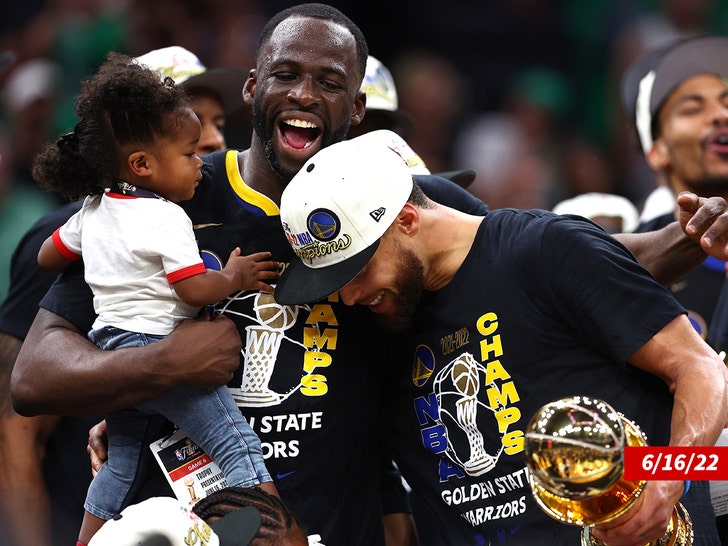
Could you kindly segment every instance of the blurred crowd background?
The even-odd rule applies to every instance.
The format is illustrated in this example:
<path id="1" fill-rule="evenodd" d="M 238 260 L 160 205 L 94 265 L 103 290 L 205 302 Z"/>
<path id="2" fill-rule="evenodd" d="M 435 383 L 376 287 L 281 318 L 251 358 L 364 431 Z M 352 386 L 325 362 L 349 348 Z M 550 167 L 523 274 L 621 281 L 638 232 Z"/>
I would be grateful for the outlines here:
<path id="1" fill-rule="evenodd" d="M 656 183 L 654 172 L 646 166 L 619 103 L 618 82 L 624 68 L 640 53 L 677 38 L 703 34 L 728 34 L 728 0 L 713 0 L 371 0 L 367 2 L 330 1 L 362 27 L 372 54 L 389 66 L 396 83 L 401 108 L 413 121 L 401 134 L 435 172 L 470 167 L 479 175 L 469 189 L 493 207 L 549 208 L 565 198 L 592 191 L 624 195 L 639 208 Z M 5 297 L 9 256 L 23 232 L 43 213 L 59 205 L 58 198 L 35 187 L 29 170 L 39 146 L 74 127 L 73 102 L 81 80 L 95 71 L 110 50 L 137 55 L 172 44 L 194 51 L 207 67 L 237 66 L 247 70 L 254 65 L 255 42 L 265 21 L 276 12 L 295 3 L 277 0 L 27 0 L 6 3 L 0 23 L 0 52 L 12 52 L 15 58 L 0 80 L 0 299 Z M 230 148 L 247 148 L 252 130 L 245 107 L 227 122 L 226 134 Z"/>

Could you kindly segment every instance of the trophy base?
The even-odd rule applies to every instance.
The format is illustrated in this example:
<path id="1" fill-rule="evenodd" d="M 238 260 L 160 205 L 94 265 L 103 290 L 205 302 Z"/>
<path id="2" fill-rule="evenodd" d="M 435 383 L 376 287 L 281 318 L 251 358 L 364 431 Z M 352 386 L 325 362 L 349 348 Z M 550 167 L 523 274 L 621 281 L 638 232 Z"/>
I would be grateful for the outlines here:
<path id="1" fill-rule="evenodd" d="M 268 406 L 280 403 L 280 395 L 277 393 L 266 388 L 259 391 L 250 391 L 246 392 L 241 389 L 230 389 L 232 393 L 234 401 L 239 404 L 245 406 L 259 407 L 260 406 Z"/>
<path id="2" fill-rule="evenodd" d="M 667 529 L 664 535 L 658 539 L 646 543 L 645 546 L 690 546 L 693 544 L 694 534 L 691 520 L 687 511 L 679 501 L 675 506 Z M 606 544 L 591 535 L 591 526 L 584 526 L 581 538 L 581 546 L 606 546 Z"/>
<path id="3" fill-rule="evenodd" d="M 530 477 L 530 483 L 535 500 L 544 512 L 553 518 L 564 523 L 582 526 L 597 522 L 602 523 L 608 522 L 618 518 L 632 507 L 644 488 L 645 482 L 641 481 L 636 482 L 621 480 L 600 495 L 576 500 L 552 494 L 532 473 Z"/>

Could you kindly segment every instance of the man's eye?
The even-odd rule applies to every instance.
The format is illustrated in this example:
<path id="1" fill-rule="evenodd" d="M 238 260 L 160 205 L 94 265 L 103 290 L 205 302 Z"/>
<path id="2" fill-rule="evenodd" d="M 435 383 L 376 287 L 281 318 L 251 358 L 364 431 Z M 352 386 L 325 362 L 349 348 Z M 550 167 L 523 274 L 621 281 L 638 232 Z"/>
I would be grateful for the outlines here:
<path id="1" fill-rule="evenodd" d="M 295 79 L 295 75 L 291 73 L 276 73 L 278 74 L 274 74 L 274 77 L 279 80 L 284 81 L 291 81 Z"/>
<path id="2" fill-rule="evenodd" d="M 342 88 L 341 87 L 338 83 L 337 83 L 329 81 L 323 81 L 321 84 L 324 88 L 330 91 L 334 91 Z"/>

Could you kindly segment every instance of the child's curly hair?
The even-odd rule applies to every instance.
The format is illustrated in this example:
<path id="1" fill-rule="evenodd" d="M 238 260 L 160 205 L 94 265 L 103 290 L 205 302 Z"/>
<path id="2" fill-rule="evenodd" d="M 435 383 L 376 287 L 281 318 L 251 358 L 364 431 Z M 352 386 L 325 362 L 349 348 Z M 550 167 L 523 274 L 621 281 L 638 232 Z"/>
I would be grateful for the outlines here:
<path id="1" fill-rule="evenodd" d="M 56 143 L 47 145 L 34 160 L 33 175 L 40 187 L 59 193 L 72 200 L 87 195 L 101 194 L 118 177 L 122 165 L 128 156 L 130 145 L 152 146 L 157 138 L 169 135 L 176 129 L 178 110 L 189 106 L 188 95 L 169 78 L 161 81 L 158 74 L 127 56 L 112 52 L 96 74 L 82 83 L 81 91 L 76 100 L 76 112 L 81 118 L 72 132 L 60 137 Z"/>

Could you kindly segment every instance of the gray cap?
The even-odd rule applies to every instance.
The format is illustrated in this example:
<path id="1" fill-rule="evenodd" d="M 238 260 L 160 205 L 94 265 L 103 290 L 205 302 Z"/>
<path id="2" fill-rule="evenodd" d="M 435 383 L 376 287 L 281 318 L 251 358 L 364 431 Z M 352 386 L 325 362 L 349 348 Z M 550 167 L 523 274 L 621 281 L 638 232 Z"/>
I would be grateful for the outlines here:
<path id="1" fill-rule="evenodd" d="M 728 37 L 718 36 L 702 36 L 688 39 L 649 53 L 635 61 L 625 73 L 622 79 L 622 100 L 628 115 L 632 113 L 639 137 L 643 152 L 649 151 L 653 141 L 652 128 L 654 119 L 667 98 L 682 82 L 696 75 L 709 74 L 728 78 Z M 634 97 L 633 105 L 625 103 Z M 636 77 L 643 71 L 642 77 Z"/>

